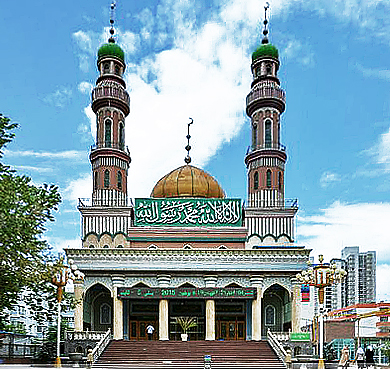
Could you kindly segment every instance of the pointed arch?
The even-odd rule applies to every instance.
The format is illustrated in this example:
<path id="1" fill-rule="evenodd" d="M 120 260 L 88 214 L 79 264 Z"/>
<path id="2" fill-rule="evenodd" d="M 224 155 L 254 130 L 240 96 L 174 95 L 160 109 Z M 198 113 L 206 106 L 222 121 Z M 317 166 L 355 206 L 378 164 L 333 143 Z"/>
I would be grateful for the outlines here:
<path id="1" fill-rule="evenodd" d="M 112 124 L 110 119 L 106 119 L 105 122 L 105 136 L 104 134 L 105 142 L 105 147 L 111 147 L 111 145 L 112 137 L 111 139 Z"/>
<path id="2" fill-rule="evenodd" d="M 105 188 L 109 188 L 110 184 L 110 173 L 108 169 L 106 169 L 104 173 L 104 186 Z"/>
<path id="3" fill-rule="evenodd" d="M 259 186 L 259 175 L 257 171 L 254 174 L 254 190 L 258 190 Z"/>
<path id="4" fill-rule="evenodd" d="M 122 190 L 122 175 L 121 171 L 118 171 L 117 174 L 117 188 L 120 190 Z"/>
<path id="5" fill-rule="evenodd" d="M 266 184 L 267 188 L 271 188 L 272 186 L 272 173 L 270 169 L 268 169 L 266 173 Z"/>

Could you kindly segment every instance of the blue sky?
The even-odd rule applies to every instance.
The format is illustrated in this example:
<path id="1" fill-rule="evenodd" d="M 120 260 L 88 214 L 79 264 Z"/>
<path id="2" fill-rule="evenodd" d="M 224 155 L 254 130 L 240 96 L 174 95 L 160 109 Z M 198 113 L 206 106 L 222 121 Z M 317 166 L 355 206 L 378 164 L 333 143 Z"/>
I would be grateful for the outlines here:
<path id="1" fill-rule="evenodd" d="M 279 76 L 287 97 L 287 106 L 282 118 L 282 143 L 287 146 L 288 160 L 286 168 L 286 198 L 298 198 L 300 207 L 296 229 L 296 242 L 313 249 L 312 256 L 324 253 L 326 260 L 339 256 L 344 246 L 360 246 L 361 251 L 377 250 L 378 300 L 390 301 L 390 288 L 387 282 L 390 271 L 390 240 L 387 232 L 390 222 L 390 28 L 390 2 L 382 0 L 364 0 L 334 1 L 270 0 L 270 41 L 279 48 L 281 63 Z M 126 141 L 132 156 L 128 191 L 131 198 L 148 196 L 158 179 L 184 162 L 188 118 L 193 117 L 191 152 L 193 162 L 215 176 L 230 197 L 246 198 L 246 173 L 244 158 L 250 139 L 249 120 L 245 114 L 245 98 L 251 89 L 250 56 L 260 42 L 264 2 L 257 0 L 171 1 L 121 1 L 117 2 L 116 20 L 117 42 L 126 52 L 127 69 L 125 77 L 131 99 L 131 112 L 126 121 Z M 67 246 L 80 246 L 80 218 L 76 206 L 78 197 L 91 197 L 92 186 L 88 156 L 89 148 L 94 142 L 94 118 L 90 108 L 90 90 L 97 77 L 96 54 L 98 47 L 108 39 L 110 1 L 105 0 L 57 2 L 43 0 L 8 2 L 0 15 L 0 29 L 3 39 L 0 99 L 2 113 L 20 124 L 15 140 L 8 146 L 4 160 L 22 173 L 29 175 L 37 185 L 46 182 L 57 183 L 64 198 L 54 224 L 50 224 L 46 237 L 57 250 Z"/>

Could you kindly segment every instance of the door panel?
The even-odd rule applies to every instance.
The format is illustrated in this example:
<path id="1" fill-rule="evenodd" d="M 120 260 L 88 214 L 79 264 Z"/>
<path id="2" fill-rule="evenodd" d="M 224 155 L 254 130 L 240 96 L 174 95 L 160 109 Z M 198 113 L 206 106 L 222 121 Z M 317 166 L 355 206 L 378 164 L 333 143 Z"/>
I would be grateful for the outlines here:
<path id="1" fill-rule="evenodd" d="M 129 339 L 132 340 L 147 340 L 147 336 L 146 329 L 147 325 L 151 323 L 155 328 L 154 334 L 153 335 L 153 339 L 156 340 L 158 339 L 157 326 L 157 321 L 148 322 L 135 320 L 130 320 L 129 323 Z"/>
<path id="2" fill-rule="evenodd" d="M 237 320 L 233 320 L 235 321 L 217 321 L 217 337 L 218 339 L 229 340 L 245 340 L 245 331 L 246 333 L 245 325 L 245 321 Z"/>

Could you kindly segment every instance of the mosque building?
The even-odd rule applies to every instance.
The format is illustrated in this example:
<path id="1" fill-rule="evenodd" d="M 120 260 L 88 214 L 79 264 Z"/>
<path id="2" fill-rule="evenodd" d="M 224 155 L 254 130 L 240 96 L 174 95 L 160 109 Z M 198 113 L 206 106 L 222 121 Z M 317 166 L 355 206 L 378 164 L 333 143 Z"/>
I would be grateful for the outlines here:
<path id="1" fill-rule="evenodd" d="M 250 119 L 253 140 L 244 160 L 247 167 L 248 198 L 246 207 L 242 199 L 228 198 L 216 179 L 201 169 L 191 165 L 190 150 L 190 123 L 188 127 L 187 157 L 184 165 L 171 171 L 156 183 L 149 198 L 128 199 L 127 179 L 131 158 L 125 143 L 125 118 L 130 114 L 130 99 L 123 76 L 126 68 L 124 51 L 115 43 L 112 19 L 109 41 L 99 48 L 97 64 L 99 75 L 92 93 L 92 109 L 96 116 L 96 144 L 91 148 L 90 157 L 93 175 L 93 191 L 91 202 L 80 201 L 78 208 L 82 219 L 82 248 L 67 248 L 67 254 L 84 274 L 84 278 L 75 281 L 75 331 L 107 331 L 110 327 L 114 339 L 139 340 L 147 339 L 146 328 L 151 323 L 155 328 L 153 338 L 159 340 L 180 340 L 182 331 L 179 320 L 190 319 L 196 323 L 188 332 L 190 340 L 261 340 L 268 330 L 297 332 L 300 328 L 301 286 L 294 277 L 304 268 L 309 259 L 310 249 L 294 244 L 294 221 L 297 210 L 297 201 L 287 201 L 284 197 L 285 187 L 284 174 L 287 157 L 286 149 L 280 142 L 281 116 L 285 109 L 285 93 L 278 78 L 279 60 L 278 49 L 268 42 L 267 18 L 265 18 L 262 43 L 252 55 L 251 67 L 253 78 L 250 91 L 246 99 L 246 111 Z"/>

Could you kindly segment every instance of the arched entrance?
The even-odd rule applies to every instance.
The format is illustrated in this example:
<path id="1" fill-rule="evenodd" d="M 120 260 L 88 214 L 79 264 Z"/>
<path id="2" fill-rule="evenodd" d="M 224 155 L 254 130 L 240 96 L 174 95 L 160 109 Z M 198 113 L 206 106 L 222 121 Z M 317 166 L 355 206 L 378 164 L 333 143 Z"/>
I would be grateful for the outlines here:
<path id="1" fill-rule="evenodd" d="M 289 292 L 283 287 L 278 284 L 275 284 L 264 291 L 262 302 L 262 336 L 266 336 L 268 329 L 275 332 L 285 332 L 291 329 L 291 301 Z"/>
<path id="2" fill-rule="evenodd" d="M 84 311 L 83 315 L 84 319 L 84 330 L 99 331 L 106 331 L 110 328 L 112 332 L 113 326 L 113 304 L 111 294 L 108 288 L 99 283 L 92 286 L 86 291 L 84 299 Z"/>

